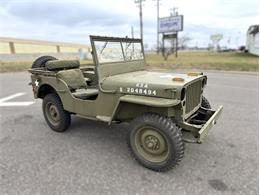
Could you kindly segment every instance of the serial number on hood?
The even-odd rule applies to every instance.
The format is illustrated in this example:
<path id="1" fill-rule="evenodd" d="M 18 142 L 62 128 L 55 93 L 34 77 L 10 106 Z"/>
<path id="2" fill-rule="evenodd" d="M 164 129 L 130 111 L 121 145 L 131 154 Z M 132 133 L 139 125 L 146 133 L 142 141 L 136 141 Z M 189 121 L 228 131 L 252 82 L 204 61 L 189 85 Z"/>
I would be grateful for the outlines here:
<path id="1" fill-rule="evenodd" d="M 150 89 L 136 88 L 127 87 L 126 90 L 127 93 L 132 93 L 146 95 L 151 95 L 155 96 L 157 95 L 157 91 L 155 90 Z M 123 90 L 124 89 L 120 88 L 120 92 L 123 92 Z"/>

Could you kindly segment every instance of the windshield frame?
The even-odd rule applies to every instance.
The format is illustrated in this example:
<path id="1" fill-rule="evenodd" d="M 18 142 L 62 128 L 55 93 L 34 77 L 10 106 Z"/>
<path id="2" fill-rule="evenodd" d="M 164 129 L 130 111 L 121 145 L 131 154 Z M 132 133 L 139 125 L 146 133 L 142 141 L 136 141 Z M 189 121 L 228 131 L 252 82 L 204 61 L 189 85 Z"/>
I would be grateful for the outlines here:
<path id="1" fill-rule="evenodd" d="M 124 38 L 116 37 L 112 37 L 96 36 L 92 36 L 91 34 L 90 38 L 92 49 L 93 60 L 96 65 L 110 64 L 113 63 L 124 63 L 136 61 L 145 61 L 144 49 L 142 39 L 132 38 L 127 38 L 129 37 Z M 99 62 L 98 54 L 97 53 L 96 46 L 95 42 L 99 42 L 97 41 L 110 42 L 116 42 L 120 44 L 123 57 L 123 60 L 114 61 L 108 62 Z M 141 52 L 143 56 L 143 58 L 141 59 L 127 60 L 125 56 L 125 53 L 123 47 L 123 43 L 140 43 L 141 47 Z"/>

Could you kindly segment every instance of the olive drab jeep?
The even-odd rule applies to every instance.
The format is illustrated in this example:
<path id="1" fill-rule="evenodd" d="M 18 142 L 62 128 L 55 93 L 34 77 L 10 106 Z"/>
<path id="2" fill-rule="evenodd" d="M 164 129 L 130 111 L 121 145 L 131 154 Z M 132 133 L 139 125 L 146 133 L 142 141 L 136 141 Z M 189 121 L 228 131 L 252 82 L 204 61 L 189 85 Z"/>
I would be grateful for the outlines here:
<path id="1" fill-rule="evenodd" d="M 129 123 L 129 131 L 127 139 L 127 143 L 134 158 L 144 166 L 155 171 L 166 171 L 178 164 L 184 156 L 184 142 L 201 143 L 207 135 L 210 129 L 214 126 L 224 107 L 220 106 L 215 112 L 211 107 L 209 102 L 203 95 L 207 81 L 207 77 L 201 73 L 192 72 L 185 74 L 177 74 L 170 71 L 156 71 L 148 69 L 146 64 L 142 40 L 138 39 L 94 36 L 90 36 L 93 60 L 93 64 L 82 65 L 76 60 L 59 60 L 50 56 L 43 56 L 35 60 L 30 71 L 34 98 L 42 98 L 42 108 L 45 119 L 50 128 L 58 132 L 64 132 L 71 124 L 71 114 L 91 120 L 102 121 L 108 124 L 125 122 Z"/>

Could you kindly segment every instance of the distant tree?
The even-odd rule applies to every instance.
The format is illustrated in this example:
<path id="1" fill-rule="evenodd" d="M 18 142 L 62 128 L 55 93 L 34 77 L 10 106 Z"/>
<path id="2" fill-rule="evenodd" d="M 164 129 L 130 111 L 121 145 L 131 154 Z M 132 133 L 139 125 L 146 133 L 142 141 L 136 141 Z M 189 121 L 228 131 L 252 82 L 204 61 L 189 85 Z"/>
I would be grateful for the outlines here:
<path id="1" fill-rule="evenodd" d="M 178 44 L 179 48 L 185 49 L 183 48 L 187 47 L 187 44 L 193 39 L 188 35 L 183 35 L 179 37 L 178 40 Z"/>

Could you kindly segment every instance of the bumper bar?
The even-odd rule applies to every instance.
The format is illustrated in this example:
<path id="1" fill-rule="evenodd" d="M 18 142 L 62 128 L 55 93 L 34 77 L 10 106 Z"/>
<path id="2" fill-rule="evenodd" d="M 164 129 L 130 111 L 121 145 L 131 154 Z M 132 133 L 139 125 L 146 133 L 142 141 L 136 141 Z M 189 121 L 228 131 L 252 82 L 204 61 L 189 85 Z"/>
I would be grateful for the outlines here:
<path id="1" fill-rule="evenodd" d="M 199 131 L 198 134 L 199 134 L 198 141 L 196 142 L 201 143 L 202 143 L 202 142 L 207 135 L 210 129 L 215 125 L 217 120 L 221 114 L 223 110 L 223 106 L 220 106 L 209 119 L 202 127 Z"/>

